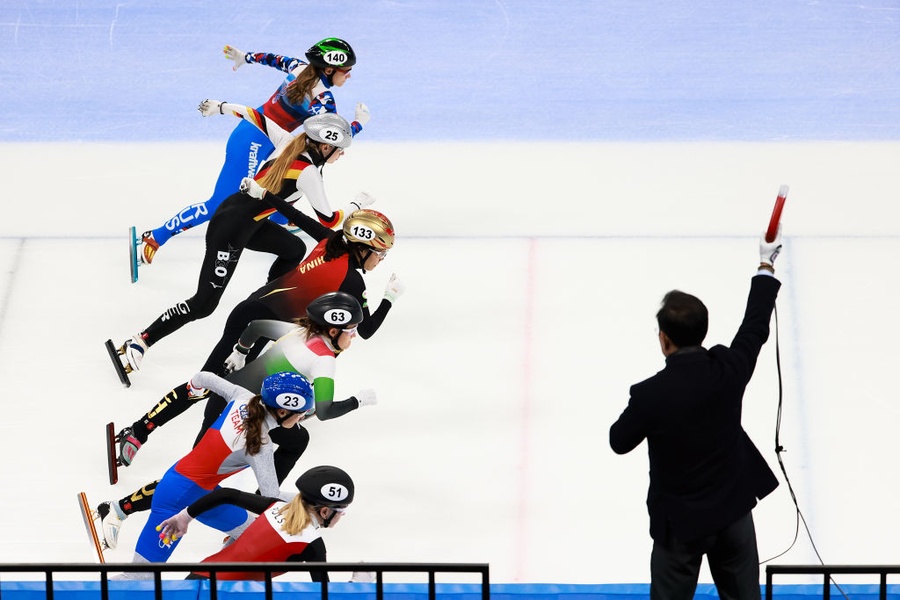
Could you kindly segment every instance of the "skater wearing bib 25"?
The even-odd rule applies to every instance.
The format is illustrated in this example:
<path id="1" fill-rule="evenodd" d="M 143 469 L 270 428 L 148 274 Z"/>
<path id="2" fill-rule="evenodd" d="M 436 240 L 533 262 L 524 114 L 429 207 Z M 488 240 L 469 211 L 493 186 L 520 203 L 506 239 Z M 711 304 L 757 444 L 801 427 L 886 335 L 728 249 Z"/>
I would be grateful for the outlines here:
<path id="1" fill-rule="evenodd" d="M 356 63 L 356 54 L 346 41 L 336 38 L 326 38 L 314 45 L 304 54 L 308 63 L 296 58 L 266 53 L 247 53 L 225 45 L 225 57 L 235 62 L 235 70 L 245 64 L 261 64 L 276 68 L 288 74 L 286 79 L 270 98 L 256 109 L 286 132 L 292 132 L 301 126 L 306 119 L 314 115 L 338 112 L 331 89 L 343 86 L 350 77 L 350 71 Z M 225 199 L 236 192 L 242 178 L 255 176 L 258 167 L 272 154 L 277 145 L 251 123 L 243 120 L 231 133 L 226 146 L 225 162 L 218 177 L 212 196 L 206 201 L 184 207 L 163 224 L 143 233 L 138 250 L 140 265 L 149 265 L 162 245 L 179 233 L 210 220 L 218 207 Z M 351 128 L 353 135 L 359 133 L 370 118 L 368 108 L 359 102 Z M 284 219 L 275 221 L 285 223 Z"/>
<path id="2" fill-rule="evenodd" d="M 268 276 L 271 280 L 291 270 L 305 257 L 306 246 L 302 239 L 266 218 L 277 210 L 293 221 L 312 221 L 291 205 L 301 195 L 308 195 L 314 206 L 327 206 L 321 175 L 316 169 L 339 159 L 351 142 L 350 125 L 337 114 L 326 114 L 309 118 L 303 123 L 304 133 L 293 139 L 279 156 L 265 165 L 257 176 L 259 189 L 272 190 L 275 194 L 251 196 L 241 191 L 229 197 L 216 212 L 206 232 L 206 249 L 195 294 L 169 308 L 147 327 L 118 346 L 116 357 L 112 357 L 120 378 L 126 386 L 130 385 L 129 374 L 139 369 L 144 355 L 152 345 L 191 322 L 209 316 L 215 309 L 232 277 L 244 249 L 276 254 L 278 258 L 272 264 Z M 370 205 L 375 198 L 363 192 L 350 204 L 354 209 Z M 341 220 L 343 210 L 334 214 Z"/>

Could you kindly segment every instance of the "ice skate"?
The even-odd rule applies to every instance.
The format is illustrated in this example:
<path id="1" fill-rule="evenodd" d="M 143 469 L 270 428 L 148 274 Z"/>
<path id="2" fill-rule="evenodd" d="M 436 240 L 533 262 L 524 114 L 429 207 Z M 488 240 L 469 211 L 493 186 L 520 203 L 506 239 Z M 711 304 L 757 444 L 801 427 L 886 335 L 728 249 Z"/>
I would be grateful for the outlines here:
<path id="1" fill-rule="evenodd" d="M 98 534 L 95 522 L 100 518 L 98 512 L 91 510 L 85 492 L 79 492 L 77 496 L 80 510 L 88 537 L 92 545 L 101 564 L 105 562 L 103 551 L 108 547 Z"/>
<path id="2" fill-rule="evenodd" d="M 153 237 L 152 231 L 146 231 L 138 238 L 136 232 L 136 228 L 133 226 L 129 228 L 129 235 L 130 243 L 129 248 L 130 270 L 132 284 L 137 282 L 139 274 L 138 270 L 140 266 L 145 266 L 151 264 L 160 245 L 158 241 Z"/>
<path id="3" fill-rule="evenodd" d="M 139 370 L 141 362 L 145 352 L 149 347 L 140 335 L 136 335 L 125 341 L 117 350 L 121 363 L 126 374 Z"/>
<path id="4" fill-rule="evenodd" d="M 130 466 L 134 457 L 142 444 L 140 441 L 133 436 L 133 431 L 130 427 L 126 427 L 119 432 L 115 438 L 119 445 L 118 464 L 125 467 Z"/>
<path id="5" fill-rule="evenodd" d="M 123 520 L 128 517 L 121 509 L 117 501 L 106 501 L 98 504 L 95 514 L 101 525 L 102 535 L 101 543 L 105 549 L 114 549 L 117 545 L 118 536 Z"/>
<path id="6" fill-rule="evenodd" d="M 160 245 L 153 236 L 152 231 L 146 231 L 141 235 L 141 239 L 138 246 L 138 255 L 141 265 L 150 265 Z"/>

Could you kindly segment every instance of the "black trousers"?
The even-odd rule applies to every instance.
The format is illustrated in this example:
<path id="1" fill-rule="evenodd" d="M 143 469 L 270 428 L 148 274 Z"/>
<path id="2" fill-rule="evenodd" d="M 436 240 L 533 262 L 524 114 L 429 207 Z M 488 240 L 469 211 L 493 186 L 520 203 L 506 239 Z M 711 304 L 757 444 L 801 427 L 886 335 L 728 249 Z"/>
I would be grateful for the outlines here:
<path id="1" fill-rule="evenodd" d="M 671 536 L 666 544 L 654 542 L 651 558 L 651 600 L 689 600 L 694 597 L 703 555 L 707 556 L 710 571 L 721 600 L 759 600 L 761 596 L 759 580 L 759 560 L 755 529 L 751 512 L 714 534 L 688 544 L 679 542 Z"/>
<path id="2" fill-rule="evenodd" d="M 148 335 L 147 341 L 151 345 L 191 322 L 208 317 L 216 308 L 233 276 L 240 257 L 245 249 L 277 255 L 268 272 L 267 282 L 293 269 L 306 255 L 306 246 L 302 240 L 279 225 L 267 220 L 257 222 L 227 218 L 227 211 L 221 211 L 231 201 L 230 197 L 216 213 L 210 222 L 206 236 L 206 248 L 199 275 L 196 292 L 193 296 L 170 307 L 143 331 Z"/>

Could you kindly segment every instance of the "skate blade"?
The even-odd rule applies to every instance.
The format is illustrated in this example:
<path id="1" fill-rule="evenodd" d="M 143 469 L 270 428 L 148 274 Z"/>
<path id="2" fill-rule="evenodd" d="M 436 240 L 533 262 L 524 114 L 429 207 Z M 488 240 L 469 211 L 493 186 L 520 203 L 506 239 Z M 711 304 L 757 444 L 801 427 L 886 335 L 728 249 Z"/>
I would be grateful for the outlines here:
<path id="1" fill-rule="evenodd" d="M 106 426 L 107 455 L 108 477 L 110 485 L 115 485 L 118 481 L 118 468 L 121 463 L 118 456 L 117 449 L 117 438 L 114 423 L 110 421 Z"/>
<path id="2" fill-rule="evenodd" d="M 88 536 L 98 557 L 100 563 L 105 563 L 103 552 L 108 546 L 105 539 L 102 540 L 98 535 L 95 520 L 96 511 L 90 508 L 85 492 L 79 492 L 77 496 L 81 513 Z"/>
<path id="3" fill-rule="evenodd" d="M 116 371 L 118 377 L 123 386 L 127 388 L 131 385 L 130 379 L 128 375 L 130 369 L 126 370 L 119 357 L 120 354 L 118 349 L 113 345 L 112 341 L 108 339 L 104 345 Z"/>
<path id="4" fill-rule="evenodd" d="M 135 226 L 131 226 L 129 230 L 130 244 L 130 251 L 129 255 L 130 261 L 130 268 L 131 282 L 135 284 L 138 280 L 138 272 L 139 262 L 138 253 L 139 241 L 137 238 Z"/>

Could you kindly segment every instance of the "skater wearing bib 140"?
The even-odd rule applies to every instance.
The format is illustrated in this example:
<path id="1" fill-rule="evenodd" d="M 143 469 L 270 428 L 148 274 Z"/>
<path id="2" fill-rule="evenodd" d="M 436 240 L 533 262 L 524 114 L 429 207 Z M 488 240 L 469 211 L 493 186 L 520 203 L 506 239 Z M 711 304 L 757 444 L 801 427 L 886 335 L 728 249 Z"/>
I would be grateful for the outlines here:
<path id="1" fill-rule="evenodd" d="M 305 54 L 308 64 L 296 58 L 266 53 L 247 53 L 225 45 L 225 57 L 235 62 L 234 70 L 245 64 L 261 64 L 276 68 L 288 74 L 281 86 L 257 110 L 282 130 L 292 132 L 299 128 L 308 117 L 319 114 L 337 112 L 331 88 L 342 87 L 351 76 L 350 71 L 356 63 L 356 54 L 346 41 L 336 38 L 327 38 L 313 45 Z M 207 201 L 185 207 L 162 225 L 143 233 L 138 250 L 140 265 L 149 265 L 160 247 L 172 237 L 181 232 L 210 220 L 218 207 L 225 199 L 236 192 L 242 178 L 255 176 L 258 166 L 271 156 L 278 144 L 270 139 L 250 122 L 242 121 L 232 132 L 226 146 L 225 162 L 218 177 L 213 194 Z M 368 108 L 359 102 L 350 129 L 355 136 L 370 119 Z"/>
<path id="2" fill-rule="evenodd" d="M 759 241 L 761 263 L 751 283 L 743 320 L 730 346 L 717 345 L 707 349 L 702 346 L 708 327 L 707 307 L 696 297 L 674 289 L 665 295 L 657 315 L 659 344 L 665 359 L 665 368 L 649 379 L 632 386 L 627 407 L 608 432 L 611 449 L 620 455 L 631 451 L 646 439 L 650 464 L 650 480 L 647 501 L 653 545 L 650 561 L 651 600 L 688 600 L 694 597 L 703 555 L 707 556 L 710 572 L 722 600 L 760 599 L 759 564 L 756 535 L 751 510 L 779 485 L 777 479 L 741 425 L 743 394 L 752 376 L 760 352 L 769 335 L 769 325 L 780 283 L 774 276 L 774 261 L 781 249 L 780 227 L 773 242 Z"/>

